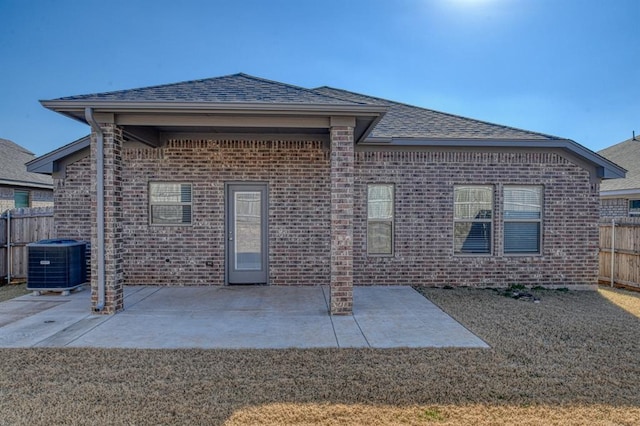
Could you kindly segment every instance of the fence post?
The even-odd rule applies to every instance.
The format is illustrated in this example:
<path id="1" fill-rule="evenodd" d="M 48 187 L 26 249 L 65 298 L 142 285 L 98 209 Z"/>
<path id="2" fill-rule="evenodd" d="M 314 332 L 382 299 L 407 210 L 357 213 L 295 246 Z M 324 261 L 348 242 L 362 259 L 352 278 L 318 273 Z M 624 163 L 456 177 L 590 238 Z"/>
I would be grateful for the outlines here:
<path id="1" fill-rule="evenodd" d="M 7 257 L 6 255 L 7 263 L 7 285 L 11 284 L 11 264 L 12 260 L 11 251 L 11 221 L 10 223 L 11 210 L 6 210 L 6 233 L 7 231 L 6 239 L 6 243 Z"/>
<path id="2" fill-rule="evenodd" d="M 610 287 L 613 288 L 614 286 L 614 279 L 615 265 L 614 261 L 615 257 L 615 218 L 612 218 L 612 222 L 611 245 L 611 274 Z"/>

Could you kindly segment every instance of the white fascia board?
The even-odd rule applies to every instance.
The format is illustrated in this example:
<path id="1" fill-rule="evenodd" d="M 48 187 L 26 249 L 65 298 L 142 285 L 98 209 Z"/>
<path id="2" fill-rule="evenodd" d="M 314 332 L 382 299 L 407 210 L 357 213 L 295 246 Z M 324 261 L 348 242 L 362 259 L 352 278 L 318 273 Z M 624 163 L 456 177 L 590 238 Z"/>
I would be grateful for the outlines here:
<path id="1" fill-rule="evenodd" d="M 22 181 L 9 180 L 5 179 L 0 179 L 0 185 L 5 185 L 17 187 L 26 187 L 33 188 L 46 189 L 53 190 L 53 184 L 48 184 L 36 182 Z"/>
<path id="2" fill-rule="evenodd" d="M 640 199 L 640 188 L 636 188 L 634 189 L 618 190 L 600 191 L 600 198 L 618 198 L 634 196 Z"/>
<path id="3" fill-rule="evenodd" d="M 87 107 L 91 107 L 97 112 L 153 112 L 166 111 L 203 113 L 208 111 L 219 113 L 277 113 L 311 114 L 346 115 L 352 115 L 357 116 L 361 115 L 384 114 L 389 108 L 385 106 L 364 104 L 360 105 L 328 104 L 275 103 L 249 103 L 235 102 L 223 103 L 201 102 L 161 102 L 153 101 L 145 102 L 69 100 L 64 101 L 56 100 L 40 101 L 44 107 L 60 113 L 83 110 Z"/>

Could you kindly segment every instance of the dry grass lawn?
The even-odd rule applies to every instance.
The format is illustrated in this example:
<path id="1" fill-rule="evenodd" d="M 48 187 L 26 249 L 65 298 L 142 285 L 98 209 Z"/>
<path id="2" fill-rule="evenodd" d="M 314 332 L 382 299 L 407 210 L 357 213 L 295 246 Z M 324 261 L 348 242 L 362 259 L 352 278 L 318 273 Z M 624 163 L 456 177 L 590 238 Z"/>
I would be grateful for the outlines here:
<path id="1" fill-rule="evenodd" d="M 640 294 L 606 290 L 591 292 L 535 291 L 540 303 L 511 299 L 491 290 L 453 289 L 420 289 L 430 299 L 490 344 L 492 349 L 408 349 L 386 350 L 338 349 L 302 350 L 187 350 L 0 349 L 0 424 L 48 425 L 53 424 L 223 424 L 231 425 L 276 424 L 456 425 L 461 424 L 486 425 L 514 424 L 523 425 L 640 425 Z M 618 307 L 615 297 L 624 301 L 625 308 Z"/>
<path id="2" fill-rule="evenodd" d="M 18 284 L 4 284 L 0 285 L 0 302 L 4 301 L 30 293 L 26 288 L 26 283 L 22 283 Z"/>

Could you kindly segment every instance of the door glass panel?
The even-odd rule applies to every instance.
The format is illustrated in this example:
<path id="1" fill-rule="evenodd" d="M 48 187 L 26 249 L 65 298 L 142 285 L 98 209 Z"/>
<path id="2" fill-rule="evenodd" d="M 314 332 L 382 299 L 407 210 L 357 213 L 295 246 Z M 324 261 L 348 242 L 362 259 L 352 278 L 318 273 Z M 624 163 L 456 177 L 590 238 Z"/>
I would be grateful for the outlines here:
<path id="1" fill-rule="evenodd" d="M 262 270 L 262 246 L 261 199 L 261 193 L 258 191 L 236 191 L 234 197 L 235 213 L 234 220 L 234 233 L 235 265 L 237 270 Z"/>

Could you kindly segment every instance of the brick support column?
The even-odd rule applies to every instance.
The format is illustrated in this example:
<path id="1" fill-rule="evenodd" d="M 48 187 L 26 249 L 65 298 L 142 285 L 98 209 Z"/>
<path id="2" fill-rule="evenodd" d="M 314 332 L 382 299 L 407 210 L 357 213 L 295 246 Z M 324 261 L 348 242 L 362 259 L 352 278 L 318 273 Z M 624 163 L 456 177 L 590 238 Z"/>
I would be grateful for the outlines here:
<path id="1" fill-rule="evenodd" d="M 331 144 L 331 166 L 330 176 L 331 198 L 331 266 L 330 289 L 330 314 L 335 315 L 352 315 L 353 299 L 353 225 L 354 203 L 354 134 L 355 118 L 332 117 L 330 134 Z"/>
<path id="2" fill-rule="evenodd" d="M 122 130 L 113 124 L 102 125 L 104 145 L 104 226 L 105 291 L 105 302 L 103 310 L 99 313 L 112 314 L 124 308 L 123 282 L 122 225 L 122 159 L 121 154 L 123 141 Z M 97 158 L 97 139 L 94 131 L 91 137 L 91 213 L 92 221 L 91 240 L 92 246 L 91 261 L 91 291 L 92 309 L 95 313 L 98 303 L 98 285 L 97 252 L 98 248 L 97 227 Z"/>

